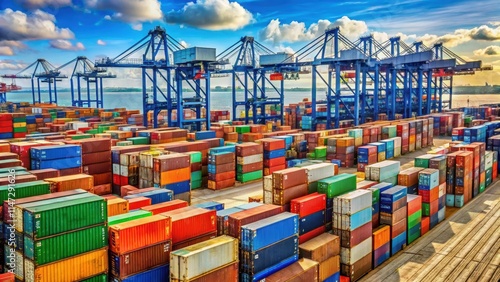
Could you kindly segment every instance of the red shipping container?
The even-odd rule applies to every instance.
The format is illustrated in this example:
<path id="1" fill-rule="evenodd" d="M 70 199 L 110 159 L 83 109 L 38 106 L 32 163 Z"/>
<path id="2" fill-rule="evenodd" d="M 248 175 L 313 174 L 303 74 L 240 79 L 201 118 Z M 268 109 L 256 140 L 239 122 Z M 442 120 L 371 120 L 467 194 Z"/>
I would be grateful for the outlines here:
<path id="1" fill-rule="evenodd" d="M 303 184 L 307 184 L 308 177 L 307 170 L 303 168 L 290 168 L 280 171 L 274 172 L 272 176 L 273 184 L 273 188 L 278 189 L 285 189 Z"/>
<path id="2" fill-rule="evenodd" d="M 59 170 L 60 176 L 66 176 L 70 175 L 81 174 L 82 172 L 82 168 L 80 167 L 76 168 L 72 168 Z"/>
<path id="3" fill-rule="evenodd" d="M 415 196 L 410 199 L 411 198 L 406 198 L 408 199 L 407 204 L 407 215 L 409 216 L 413 214 L 422 208 L 422 197 L 420 196 Z"/>
<path id="4" fill-rule="evenodd" d="M 269 151 L 277 150 L 281 149 L 285 149 L 285 140 L 281 139 L 264 138 L 264 139 L 259 140 L 263 145 L 264 150 Z"/>
<path id="5" fill-rule="evenodd" d="M 280 165 L 272 167 L 265 167 L 264 170 L 264 174 L 265 176 L 273 174 L 275 172 L 286 169 L 286 165 L 284 164 L 282 165 Z"/>
<path id="6" fill-rule="evenodd" d="M 214 181 L 219 182 L 217 181 L 222 181 L 230 179 L 235 179 L 236 173 L 235 171 L 229 171 L 227 172 L 214 174 L 210 173 L 208 175 L 208 179 Z"/>
<path id="7" fill-rule="evenodd" d="M 109 160 L 108 162 L 98 163 L 90 164 L 82 167 L 82 169 L 83 173 L 91 175 L 97 174 L 110 173 L 111 171 L 112 164 Z"/>
<path id="8" fill-rule="evenodd" d="M 87 139 L 75 140 L 65 141 L 66 144 L 80 144 L 82 148 L 82 154 L 94 153 L 99 152 L 108 152 L 109 150 L 109 156 L 111 156 L 111 139 L 105 138 L 89 138 Z"/>
<path id="9" fill-rule="evenodd" d="M 239 277 L 239 273 L 238 268 L 239 264 L 240 263 L 236 262 L 222 267 L 198 277 L 189 281 L 194 282 L 210 282 L 217 281 L 234 282 L 238 282 Z"/>
<path id="10" fill-rule="evenodd" d="M 127 200 L 129 203 L 129 209 L 130 211 L 142 208 L 143 207 L 150 206 L 151 204 L 151 200 L 150 198 L 142 197 L 138 197 L 136 198 L 129 199 Z"/>
<path id="11" fill-rule="evenodd" d="M 284 157 L 278 157 L 280 158 L 266 159 L 264 161 L 264 166 L 268 167 L 272 167 L 276 166 L 283 165 L 286 163 L 286 158 Z"/>
<path id="12" fill-rule="evenodd" d="M 304 217 L 312 214 L 319 211 L 326 209 L 326 194 L 320 194 L 316 192 L 312 194 L 292 200 L 290 206 L 290 211 L 299 215 L 299 219 Z"/>
<path id="13" fill-rule="evenodd" d="M 94 153 L 82 154 L 82 164 L 83 166 L 97 163 L 110 162 L 111 162 L 111 153 L 98 152 Z"/>
<path id="14" fill-rule="evenodd" d="M 236 155 L 242 157 L 261 154 L 263 153 L 263 146 L 262 144 L 254 143 L 244 143 L 240 144 L 236 144 Z"/>
<path id="15" fill-rule="evenodd" d="M 6 177 L 0 178 L 0 185 L 8 185 L 13 183 L 10 183 L 14 180 L 16 184 L 34 181 L 38 180 L 36 179 L 38 178 L 34 175 L 18 175 L 20 176 L 15 176 L 15 178 L 10 177 Z"/>
<path id="16" fill-rule="evenodd" d="M 171 239 L 172 224 L 171 217 L 156 215 L 110 226 L 109 231 L 109 246 L 111 251 L 117 254 L 124 254 L 136 250 L 164 241 Z M 183 228 L 187 230 L 192 228 Z"/>
<path id="17" fill-rule="evenodd" d="M 299 244 L 302 244 L 322 234 L 326 232 L 326 227 L 324 226 L 322 226 L 318 228 L 304 234 L 299 236 Z"/>
<path id="18" fill-rule="evenodd" d="M 430 204 L 430 214 L 433 215 L 437 213 L 439 209 L 439 198 L 438 200 L 432 201 Z"/>
<path id="19" fill-rule="evenodd" d="M 228 235 L 239 239 L 240 237 L 241 227 L 244 225 L 249 224 L 262 219 L 276 215 L 283 212 L 283 207 L 274 205 L 269 205 L 264 205 L 246 210 L 229 215 L 228 220 Z"/>
<path id="20" fill-rule="evenodd" d="M 263 162 L 256 162 L 258 163 L 254 163 L 243 165 L 241 165 L 241 171 L 237 171 L 240 173 L 246 173 L 261 170 L 263 170 Z"/>
<path id="21" fill-rule="evenodd" d="M 161 216 L 171 217 L 172 222 L 172 243 L 174 244 L 193 238 L 197 237 L 210 232 L 217 232 L 216 211 L 214 210 L 208 210 L 200 208 L 190 207 L 186 207 L 159 214 Z"/>
<path id="22" fill-rule="evenodd" d="M 332 231 L 332 234 L 340 237 L 341 247 L 347 248 L 351 248 L 357 245 L 372 236 L 372 222 L 369 222 L 354 230 L 350 231 L 333 228 Z"/>
<path id="23" fill-rule="evenodd" d="M 0 168 L 8 168 L 18 166 L 22 166 L 22 162 L 19 160 L 15 159 L 11 159 L 9 160 L 4 160 L 4 162 L 0 164 Z"/>
<path id="24" fill-rule="evenodd" d="M 35 170 L 29 171 L 29 172 L 37 177 L 37 179 L 42 180 L 48 178 L 53 178 L 58 177 L 60 176 L 59 171 L 60 170 L 54 169 L 43 169 L 39 170 Z"/>
<path id="25" fill-rule="evenodd" d="M 173 244 L 172 250 L 176 250 L 185 248 L 192 245 L 206 241 L 214 238 L 217 237 L 217 232 L 210 232 L 194 238 L 193 238 L 180 242 Z"/>
<path id="26" fill-rule="evenodd" d="M 0 282 L 15 282 L 15 274 L 11 272 L 7 272 L 7 273 L 0 274 Z"/>
<path id="27" fill-rule="evenodd" d="M 419 188 L 418 192 L 419 196 L 422 196 L 422 202 L 426 203 L 430 203 L 434 201 L 438 200 L 439 196 L 439 189 L 440 188 L 436 187 L 430 190 L 420 190 Z"/>
<path id="28" fill-rule="evenodd" d="M 151 205 L 144 207 L 141 208 L 142 210 L 149 211 L 154 215 L 174 210 L 182 208 L 187 207 L 189 206 L 188 202 L 180 200 L 172 200 L 172 201 Z"/>
<path id="29" fill-rule="evenodd" d="M 107 194 L 112 193 L 112 191 L 111 184 L 101 184 L 103 185 L 98 185 L 94 186 L 93 193 L 97 195 L 103 195 Z"/>
<path id="30" fill-rule="evenodd" d="M 122 185 L 129 185 L 127 184 L 122 184 L 121 181 L 121 175 L 115 174 L 112 175 L 112 180 L 113 184 Z M 128 180 L 127 181 L 128 183 Z"/>
<path id="31" fill-rule="evenodd" d="M 99 185 L 108 184 L 112 182 L 112 173 L 110 172 L 106 172 L 108 173 L 96 174 L 92 174 L 92 175 L 94 178 L 94 183 L 95 185 Z"/>
<path id="32" fill-rule="evenodd" d="M 421 236 L 422 236 L 428 232 L 430 228 L 430 217 L 424 216 L 423 216 L 421 220 Z"/>
<path id="33" fill-rule="evenodd" d="M 207 188 L 214 190 L 218 190 L 232 187 L 235 185 L 236 181 L 234 178 L 232 179 L 228 179 L 220 181 L 217 181 L 209 180 L 207 184 Z"/>

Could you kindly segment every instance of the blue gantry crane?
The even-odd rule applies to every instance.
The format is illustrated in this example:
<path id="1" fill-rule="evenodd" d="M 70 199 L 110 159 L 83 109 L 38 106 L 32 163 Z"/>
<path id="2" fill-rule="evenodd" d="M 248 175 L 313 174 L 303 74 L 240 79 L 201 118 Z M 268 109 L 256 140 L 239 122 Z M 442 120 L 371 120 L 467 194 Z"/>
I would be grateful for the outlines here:
<path id="1" fill-rule="evenodd" d="M 169 126 L 187 127 L 200 130 L 204 122 L 209 129 L 210 123 L 210 72 L 209 63 L 215 61 L 215 49 L 194 47 L 187 49 L 179 42 L 167 34 L 165 30 L 158 26 L 132 46 L 114 58 L 106 58 L 96 61 L 95 66 L 99 68 L 136 68 L 141 70 L 143 103 L 144 125 L 148 127 L 148 113 L 153 112 L 153 127 L 159 127 L 158 116 L 161 110 L 167 112 L 167 122 Z M 195 118 L 184 119 L 184 110 L 194 111 Z M 193 97 L 185 97 L 190 92 L 184 90 L 183 85 L 189 86 L 188 90 L 194 93 Z M 177 118 L 173 118 L 173 109 L 177 111 Z M 201 83 L 204 79 L 205 83 Z"/>
<path id="2" fill-rule="evenodd" d="M 64 68 L 74 63 L 74 65 L 70 79 L 72 106 L 85 107 L 90 107 L 94 106 L 98 108 L 104 108 L 103 101 L 103 78 L 116 78 L 116 75 L 107 72 L 107 68 L 95 67 L 93 62 L 83 56 L 79 56 L 54 70 L 59 71 Z M 91 99 L 91 90 L 95 91 L 95 96 Z M 82 90 L 86 91 L 86 97 L 82 97 Z M 86 88 L 82 89 L 82 84 L 85 83 Z M 76 82 L 76 89 L 75 86 L 75 80 Z"/>
<path id="3" fill-rule="evenodd" d="M 29 79 L 31 80 L 33 103 L 42 103 L 41 92 L 41 88 L 40 83 L 48 83 L 48 101 L 44 101 L 42 102 L 56 103 L 56 105 L 58 101 L 57 90 L 57 82 L 62 81 L 63 78 L 67 78 L 67 76 L 62 74 L 50 63 L 44 59 L 39 59 L 16 74 L 12 75 L 2 75 L 3 78 L 24 79 Z M 31 74 L 27 75 L 28 71 L 33 68 Z M 34 85 L 36 80 L 36 86 Z"/>

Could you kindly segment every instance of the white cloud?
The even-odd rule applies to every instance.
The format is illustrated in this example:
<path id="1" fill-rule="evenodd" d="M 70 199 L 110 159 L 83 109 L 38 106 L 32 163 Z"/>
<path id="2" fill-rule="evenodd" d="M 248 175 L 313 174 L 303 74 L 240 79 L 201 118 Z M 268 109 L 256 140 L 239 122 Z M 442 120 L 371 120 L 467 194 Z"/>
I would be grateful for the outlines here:
<path id="1" fill-rule="evenodd" d="M 72 0 L 19 0 L 15 1 L 17 2 L 24 7 L 25 7 L 29 9 L 35 9 L 47 7 L 47 6 L 56 8 L 73 5 L 72 4 Z"/>
<path id="2" fill-rule="evenodd" d="M 496 46 L 492 45 L 493 46 L 489 46 L 483 49 L 479 49 L 474 51 L 474 55 L 479 56 L 496 56 L 500 55 L 500 46 Z"/>
<path id="3" fill-rule="evenodd" d="M 23 62 L 18 61 L 14 60 L 0 60 L 0 69 L 5 70 L 21 70 L 28 66 Z"/>
<path id="4" fill-rule="evenodd" d="M 14 52 L 12 48 L 8 46 L 0 46 L 0 55 L 7 56 L 13 56 L 14 54 Z"/>
<path id="5" fill-rule="evenodd" d="M 100 39 L 98 41 L 97 39 L 97 44 L 102 46 L 106 45 L 106 42 Z"/>
<path id="6" fill-rule="evenodd" d="M 238 3 L 227 0 L 197 0 L 196 3 L 192 2 L 187 3 L 181 10 L 168 12 L 165 16 L 165 22 L 172 24 L 177 24 L 186 25 L 203 29 L 212 30 L 237 30 L 242 28 L 249 24 L 253 21 L 253 15 Z"/>
<path id="7" fill-rule="evenodd" d="M 135 24 L 131 24 L 132 29 L 137 31 L 141 31 L 143 29 L 143 25 L 140 23 L 133 23 Z"/>
<path id="8" fill-rule="evenodd" d="M 294 54 L 295 52 L 291 47 L 282 45 L 280 45 L 274 48 L 279 52 L 283 52 L 289 54 Z"/>
<path id="9" fill-rule="evenodd" d="M 112 19 L 110 15 L 107 15 L 103 18 L 106 20 L 111 20 Z"/>
<path id="10" fill-rule="evenodd" d="M 500 26 L 500 21 L 497 21 L 493 22 L 488 23 L 493 26 Z"/>
<path id="11" fill-rule="evenodd" d="M 10 9 L 6 9 L 0 12 L 0 40 L 10 40 L 14 41 L 25 40 L 54 39 L 70 39 L 74 37 L 73 33 L 70 29 L 64 28 L 60 28 L 55 25 L 56 20 L 54 16 L 51 14 L 38 10 L 33 13 L 28 15 L 20 11 L 14 11 Z"/>
<path id="12" fill-rule="evenodd" d="M 440 36 L 436 35 L 426 34 L 418 39 L 422 40 L 426 45 L 430 46 L 441 41 L 445 46 L 450 47 L 455 47 L 461 44 L 468 42 L 472 40 L 487 41 L 496 41 L 500 40 L 500 25 L 494 28 L 484 25 L 470 29 L 458 29 L 451 33 Z"/>
<path id="13" fill-rule="evenodd" d="M 262 40 L 271 41 L 277 44 L 284 42 L 290 42 L 290 43 L 302 41 L 309 41 L 323 34 L 327 30 L 335 27 L 339 27 L 342 34 L 347 37 L 354 39 L 356 39 L 360 36 L 368 31 L 368 27 L 364 21 L 352 20 L 345 16 L 331 23 L 329 20 L 320 20 L 316 23 L 311 24 L 307 29 L 304 22 L 293 21 L 289 24 L 281 24 L 280 20 L 278 19 L 271 20 L 267 27 L 260 31 L 260 37 Z"/>
<path id="14" fill-rule="evenodd" d="M 87 8 L 96 10 L 107 11 L 112 11 L 113 13 L 110 17 L 108 14 L 104 19 L 113 19 L 129 23 L 135 23 L 158 20 L 162 19 L 161 3 L 157 0 L 85 0 L 85 4 Z"/>
<path id="15" fill-rule="evenodd" d="M 76 51 L 85 50 L 85 49 L 84 45 L 80 42 L 79 42 L 74 45 L 69 41 L 67 40 L 63 40 L 59 39 L 57 40 L 53 40 L 50 42 L 50 46 L 53 48 L 58 49 L 72 51 Z"/>
<path id="16" fill-rule="evenodd" d="M 179 42 L 182 47 L 187 48 L 188 47 L 188 43 L 182 40 Z"/>

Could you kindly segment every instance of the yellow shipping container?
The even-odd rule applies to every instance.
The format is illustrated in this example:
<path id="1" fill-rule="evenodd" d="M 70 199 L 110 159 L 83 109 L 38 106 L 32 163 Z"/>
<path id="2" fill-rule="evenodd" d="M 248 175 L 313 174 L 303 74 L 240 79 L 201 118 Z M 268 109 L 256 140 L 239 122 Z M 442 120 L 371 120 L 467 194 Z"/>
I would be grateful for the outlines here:
<path id="1" fill-rule="evenodd" d="M 26 127 L 26 122 L 19 122 L 17 123 L 13 123 L 13 127 L 16 128 L 22 127 Z"/>
<path id="2" fill-rule="evenodd" d="M 129 209 L 128 201 L 124 199 L 120 198 L 113 198 L 115 199 L 111 199 L 107 200 L 107 203 L 108 217 L 127 213 Z"/>
<path id="3" fill-rule="evenodd" d="M 25 277 L 24 281 L 29 282 L 56 282 L 79 281 L 96 275 L 108 271 L 108 248 L 106 247 L 95 251 L 89 252 L 52 263 L 40 266 L 35 266 L 32 260 L 25 259 L 24 264 Z"/>

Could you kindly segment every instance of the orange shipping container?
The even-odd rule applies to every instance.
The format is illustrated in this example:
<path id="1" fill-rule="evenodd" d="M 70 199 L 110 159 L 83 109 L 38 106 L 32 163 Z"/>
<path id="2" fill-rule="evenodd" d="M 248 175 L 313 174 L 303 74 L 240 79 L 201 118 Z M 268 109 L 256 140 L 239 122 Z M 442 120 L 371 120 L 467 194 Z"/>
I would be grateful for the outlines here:
<path id="1" fill-rule="evenodd" d="M 52 263 L 47 264 L 40 266 L 35 266 L 31 260 L 25 260 L 24 268 L 25 276 L 25 281 L 50 282 L 80 281 L 108 271 L 108 247 L 89 252 Z"/>
<path id="2" fill-rule="evenodd" d="M 143 210 L 152 212 L 153 215 L 166 212 L 177 209 L 189 206 L 188 202 L 181 200 L 173 200 L 171 201 L 147 206 L 140 208 Z"/>
<path id="3" fill-rule="evenodd" d="M 161 186 L 169 184 L 174 183 L 190 180 L 191 172 L 191 171 L 190 167 L 185 167 L 187 168 L 184 168 L 168 171 L 161 172 L 160 177 L 160 181 L 159 185 Z"/>
<path id="4" fill-rule="evenodd" d="M 383 225 L 373 231 L 373 248 L 371 249 L 375 250 L 379 248 L 390 241 L 391 237 L 391 229 L 389 225 Z"/>
<path id="5" fill-rule="evenodd" d="M 46 181 L 51 183 L 51 192 L 59 192 L 77 189 L 82 189 L 93 193 L 94 183 L 93 176 L 88 175 L 84 174 L 77 174 L 75 175 L 71 175 L 44 179 Z"/>
<path id="6" fill-rule="evenodd" d="M 155 215 L 150 217 L 135 220 L 111 226 L 109 230 L 110 250 L 117 254 L 121 254 L 142 248 L 143 247 L 171 239 L 171 226 L 172 228 L 171 217 Z"/>
<path id="7" fill-rule="evenodd" d="M 116 198 L 112 199 L 108 199 L 107 204 L 108 216 L 113 216 L 127 213 L 129 210 L 128 201 L 124 199 L 120 198 Z"/>

